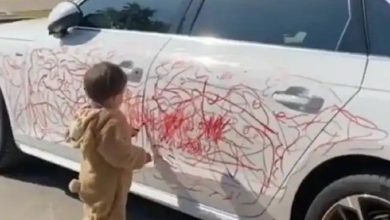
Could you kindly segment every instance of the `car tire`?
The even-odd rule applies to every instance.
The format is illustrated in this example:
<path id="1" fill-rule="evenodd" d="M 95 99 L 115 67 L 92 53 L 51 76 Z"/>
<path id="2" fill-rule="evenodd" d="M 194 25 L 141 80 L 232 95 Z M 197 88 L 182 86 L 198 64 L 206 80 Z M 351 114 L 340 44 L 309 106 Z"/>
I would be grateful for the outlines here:
<path id="1" fill-rule="evenodd" d="M 14 141 L 14 140 L 7 110 L 7 109 L 2 95 L 0 91 L 0 173 L 16 165 L 21 161 L 23 156 L 22 152 L 18 149 Z"/>
<path id="2" fill-rule="evenodd" d="M 359 215 L 357 210 L 360 209 L 361 215 L 366 216 L 362 219 L 378 219 L 373 217 L 366 217 L 374 213 L 374 208 L 372 209 L 367 208 L 372 202 L 375 207 L 382 208 L 380 209 L 386 213 L 376 213 L 383 215 L 390 216 L 390 179 L 388 176 L 376 175 L 352 175 L 340 179 L 332 183 L 322 190 L 316 197 L 310 206 L 306 214 L 305 220 L 321 220 L 325 219 L 329 220 L 336 219 L 344 219 L 336 217 L 342 212 L 344 216 L 349 217 L 346 219 L 357 219 L 351 216 Z M 380 219 L 388 219 L 386 218 L 377 218 Z"/>

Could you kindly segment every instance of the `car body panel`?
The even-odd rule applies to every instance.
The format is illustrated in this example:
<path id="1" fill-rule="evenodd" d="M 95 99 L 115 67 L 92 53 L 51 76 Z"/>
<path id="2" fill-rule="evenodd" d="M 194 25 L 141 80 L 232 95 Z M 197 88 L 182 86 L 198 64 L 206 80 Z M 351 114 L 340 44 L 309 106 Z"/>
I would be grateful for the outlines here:
<path id="1" fill-rule="evenodd" d="M 0 39 L 0 84 L 5 101 L 8 108 L 14 112 L 21 112 L 25 109 L 22 104 L 27 102 L 28 91 L 23 87 L 25 83 L 25 75 L 24 73 L 28 67 L 27 68 L 26 61 L 27 54 L 30 46 L 30 41 L 17 41 L 10 39 Z M 27 130 L 30 125 L 25 117 L 18 114 L 9 113 L 11 124 L 15 133 L 23 133 L 23 131 Z"/>
<path id="2" fill-rule="evenodd" d="M 34 137 L 40 140 L 63 143 L 64 141 L 67 124 L 72 120 L 72 116 L 77 108 L 88 103 L 83 91 L 82 78 L 85 71 L 93 64 L 104 60 L 119 64 L 131 63 L 145 70 L 138 82 L 128 82 L 128 89 L 126 95 L 127 103 L 138 102 L 143 92 L 142 86 L 146 78 L 147 71 L 155 55 L 164 44 L 169 40 L 169 36 L 137 33 L 127 33 L 112 31 L 104 31 L 75 29 L 69 36 L 60 40 L 49 36 L 40 38 L 31 43 L 26 55 L 25 72 L 21 78 L 21 90 L 27 91 L 24 103 L 18 103 L 25 106 L 20 112 L 12 109 L 11 114 L 18 115 L 31 124 L 30 128 L 19 134 Z M 142 105 L 133 105 L 135 109 L 129 105 L 125 106 L 123 110 L 128 114 L 133 111 L 139 112 Z M 132 67 L 128 66 L 124 70 L 129 72 Z M 115 35 L 115 46 L 111 41 Z M 13 122 L 19 124 L 18 120 Z"/>
<path id="3" fill-rule="evenodd" d="M 185 175 L 178 180 L 185 189 L 178 195 L 195 201 L 193 206 L 199 202 L 229 212 L 233 211 L 241 219 L 281 219 L 276 212 L 271 216 L 266 209 L 276 192 L 288 188 L 283 182 L 292 168 L 321 131 L 358 90 L 362 80 L 367 57 L 363 55 L 358 55 L 281 47 L 206 38 L 194 38 L 175 36 L 159 55 L 153 65 L 146 85 L 145 104 L 146 119 L 150 136 L 151 144 L 158 148 L 161 155 L 168 160 L 175 174 L 197 174 L 203 181 L 187 179 Z M 276 92 L 298 87 L 308 89 L 312 95 L 325 98 L 325 103 L 321 111 L 314 113 L 277 103 L 273 97 Z M 317 65 L 316 60 L 322 60 L 321 65 Z M 341 74 L 340 69 L 350 74 Z M 152 187 L 159 188 L 157 183 Z M 166 181 L 163 177 L 160 182 Z"/>
<path id="4" fill-rule="evenodd" d="M 374 90 L 382 91 L 386 91 L 386 92 L 390 91 L 390 87 L 388 82 L 390 82 L 390 77 L 388 73 L 389 72 L 390 62 L 388 57 L 380 56 L 370 56 L 369 59 L 369 64 L 367 70 L 367 75 L 364 81 L 363 88 Z M 387 93 L 382 93 L 385 94 Z"/>
<path id="5" fill-rule="evenodd" d="M 290 217 L 293 202 L 290 198 L 294 197 L 302 181 L 317 167 L 326 162 L 336 158 L 350 156 L 366 156 L 383 160 L 389 160 L 390 150 L 390 144 L 389 133 L 390 129 L 388 121 L 389 103 L 389 90 L 387 85 L 388 77 L 387 71 L 390 67 L 390 58 L 381 56 L 369 56 L 369 61 L 366 74 L 360 91 L 341 111 L 324 130 L 294 169 L 289 179 L 287 191 L 278 193 L 268 210 L 277 213 L 280 208 L 287 210 L 280 219 L 286 219 Z M 335 137 L 329 140 L 329 135 Z"/>
<path id="6" fill-rule="evenodd" d="M 172 147 L 178 147 L 177 136 L 171 134 L 170 140 L 162 140 L 164 133 L 164 125 L 158 124 L 153 120 L 170 115 L 152 109 L 157 104 L 150 101 L 157 98 L 176 100 L 180 95 L 171 97 L 167 90 L 171 86 L 201 92 L 205 83 L 194 83 L 190 80 L 207 80 L 215 98 L 220 97 L 231 99 L 231 103 L 206 104 L 209 122 L 197 118 L 192 122 L 196 126 L 231 126 L 228 131 L 223 127 L 219 127 L 220 133 L 207 133 L 205 137 L 198 138 L 204 143 L 209 141 L 215 147 L 227 148 L 226 142 L 219 146 L 217 137 L 226 131 L 235 137 L 237 150 L 243 145 L 251 144 L 248 149 L 243 148 L 234 156 L 235 150 L 231 149 L 227 151 L 227 157 L 222 156 L 221 160 L 214 163 L 207 162 L 192 164 L 203 154 L 196 155 L 198 149 L 175 149 L 173 154 L 160 147 L 160 152 L 165 158 L 180 157 L 148 168 L 136 178 L 142 184 L 186 198 L 188 202 L 184 206 L 193 214 L 197 212 L 196 207 L 200 203 L 250 219 L 265 219 L 266 208 L 273 196 L 281 187 L 285 176 L 305 149 L 329 120 L 336 114 L 334 110 L 343 105 L 354 95 L 360 85 L 365 63 L 365 56 L 339 53 L 340 59 L 330 52 L 311 50 L 307 56 L 308 50 L 286 48 L 204 38 L 197 39 L 175 36 L 159 56 L 151 68 L 146 82 L 147 88 L 145 98 L 142 90 L 135 87 L 129 87 L 133 92 L 126 101 L 133 106 L 124 110 L 132 116 L 132 123 L 145 126 L 137 143 L 145 144 L 146 132 L 153 136 L 152 140 L 167 143 L 171 141 Z M 19 102 L 24 108 L 11 110 L 13 119 L 17 114 L 22 121 L 14 120 L 18 125 L 27 122 L 33 126 L 22 132 L 16 131 L 16 136 L 24 144 L 33 143 L 22 136 L 35 137 L 43 147 L 56 148 L 52 143 L 62 143 L 67 123 L 71 120 L 72 112 L 86 101 L 80 95 L 82 73 L 93 63 L 103 60 L 111 60 L 117 63 L 130 59 L 137 65 L 143 62 L 142 67 L 148 69 L 151 59 L 170 39 L 167 35 L 132 33 L 132 37 L 139 35 L 139 40 L 146 41 L 148 35 L 155 45 L 148 44 L 154 51 L 147 54 L 143 43 L 126 46 L 129 41 L 127 34 L 120 35 L 120 31 L 89 31 L 77 29 L 68 36 L 61 40 L 47 36 L 36 39 L 31 45 L 24 64 L 26 72 L 21 75 L 24 83 L 23 89 L 27 90 L 25 103 Z M 282 91 L 295 86 L 308 88 L 313 94 L 325 98 L 325 106 L 332 107 L 318 116 L 288 108 L 275 102 L 272 97 L 275 92 Z M 51 151 L 55 154 L 64 155 L 77 162 L 76 154 L 59 148 Z M 189 70 L 185 68 L 199 69 L 199 75 L 195 72 L 181 72 L 188 77 L 170 78 L 176 71 Z M 259 153 L 256 147 L 269 131 L 270 139 Z M 345 66 L 354 77 L 336 74 L 338 70 Z M 308 59 L 321 59 L 323 66 L 306 64 Z M 249 154 L 247 162 L 233 163 L 236 159 Z M 169 183 L 176 180 L 176 185 L 182 186 L 181 191 L 171 187 Z M 221 118 L 219 112 L 227 108 L 232 111 Z M 200 111 L 200 101 L 194 100 L 195 110 Z M 115 35 L 117 45 L 106 44 Z M 173 106 L 170 113 L 178 115 L 177 106 Z M 156 85 L 168 87 L 161 91 L 156 91 Z M 241 129 L 245 133 L 237 132 L 232 133 L 232 129 Z M 303 128 L 291 129 L 294 124 Z M 144 97 L 146 106 L 140 106 Z M 149 61 L 144 61 L 142 56 L 149 57 Z M 179 208 L 183 209 L 183 202 L 179 202 Z M 194 132 L 190 133 L 188 137 L 194 138 Z M 11 93 L 6 93 L 5 97 L 12 97 Z M 256 142 L 246 140 L 245 135 Z M 339 80 L 343 81 L 343 86 L 338 85 Z M 255 124 L 250 126 L 250 120 L 254 120 Z M 263 157 L 257 162 L 253 161 L 258 157 Z M 190 188 L 197 183 L 199 188 Z M 268 106 L 261 110 L 264 103 Z M 74 76 L 70 78 L 66 71 Z M 160 43 L 154 38 L 161 38 Z M 224 164 L 225 159 L 230 165 Z M 157 117 L 152 120 L 149 116 Z M 286 137 L 279 136 L 287 133 Z M 310 123 L 304 126 L 305 121 Z"/>
<path id="7" fill-rule="evenodd" d="M 40 19 L 23 20 L 21 21 L 13 22 L 2 24 L 0 26 L 0 39 L 5 38 L 3 39 L 21 40 L 28 41 L 32 41 L 36 40 L 40 38 L 47 37 L 48 33 L 47 26 L 47 20 L 46 18 L 42 18 Z"/>

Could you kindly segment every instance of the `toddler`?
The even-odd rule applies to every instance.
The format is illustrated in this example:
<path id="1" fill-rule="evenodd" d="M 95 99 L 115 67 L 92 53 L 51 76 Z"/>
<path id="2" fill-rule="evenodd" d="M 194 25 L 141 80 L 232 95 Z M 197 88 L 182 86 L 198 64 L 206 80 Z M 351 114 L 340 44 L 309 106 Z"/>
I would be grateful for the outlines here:
<path id="1" fill-rule="evenodd" d="M 87 95 L 91 99 L 91 104 L 80 109 L 70 126 L 67 137 L 73 148 L 80 148 L 82 152 L 81 168 L 78 180 L 72 180 L 69 185 L 70 191 L 74 193 L 78 193 L 84 205 L 84 216 L 83 220 L 126 220 L 126 206 L 128 193 L 132 180 L 132 174 L 133 170 L 142 168 L 144 165 L 152 160 L 151 155 L 145 152 L 141 147 L 135 146 L 131 143 L 131 138 L 136 135 L 138 131 L 128 124 L 126 118 L 119 109 L 123 99 L 123 95 L 127 80 L 126 76 L 122 69 L 118 66 L 107 62 L 103 62 L 95 65 L 87 71 L 84 77 L 84 88 Z"/>

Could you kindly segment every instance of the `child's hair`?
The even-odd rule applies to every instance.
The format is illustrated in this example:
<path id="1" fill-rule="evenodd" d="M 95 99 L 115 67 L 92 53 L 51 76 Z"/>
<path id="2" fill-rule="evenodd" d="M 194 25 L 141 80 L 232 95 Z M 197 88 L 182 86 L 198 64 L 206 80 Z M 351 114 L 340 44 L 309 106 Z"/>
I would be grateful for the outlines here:
<path id="1" fill-rule="evenodd" d="M 123 91 L 125 87 L 127 82 L 127 78 L 123 70 L 117 65 L 107 62 L 103 62 L 96 64 L 87 71 L 84 77 L 84 88 L 87 95 L 91 100 L 100 104 L 110 98 L 119 94 Z"/>

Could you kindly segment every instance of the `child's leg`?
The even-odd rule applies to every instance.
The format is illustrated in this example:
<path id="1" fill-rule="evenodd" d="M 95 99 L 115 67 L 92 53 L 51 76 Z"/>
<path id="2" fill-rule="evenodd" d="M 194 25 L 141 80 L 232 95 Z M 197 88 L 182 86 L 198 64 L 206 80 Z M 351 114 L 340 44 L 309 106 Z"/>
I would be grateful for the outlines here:
<path id="1" fill-rule="evenodd" d="M 82 220 L 112 220 L 110 219 L 106 217 L 108 216 L 106 215 L 102 215 L 93 211 L 92 207 L 89 206 L 85 204 L 83 206 L 83 218 Z M 111 219 L 115 220 L 117 219 Z"/>
<path id="2" fill-rule="evenodd" d="M 113 207 L 111 211 L 111 214 L 109 220 L 126 220 L 126 212 L 127 212 L 126 208 L 128 195 L 132 179 L 131 175 L 132 174 L 128 174 L 124 175 L 120 184 Z"/>
<path id="3" fill-rule="evenodd" d="M 98 194 L 92 193 L 86 193 L 81 190 L 80 194 L 79 192 L 80 199 L 83 203 L 83 220 L 117 220 L 117 219 L 116 218 L 112 218 L 110 217 L 114 206 L 115 206 L 115 195 L 117 190 L 114 185 L 111 190 L 112 190 L 112 200 L 111 198 L 110 200 L 111 196 L 105 196 L 102 192 L 96 193 Z M 122 220 L 123 219 L 118 219 L 118 220 Z"/>
<path id="4" fill-rule="evenodd" d="M 83 204 L 83 219 L 81 220 L 108 220 L 107 217 L 107 215 L 103 216 L 104 215 L 100 215 L 94 211 L 92 207 L 86 204 Z"/>
<path id="5" fill-rule="evenodd" d="M 92 210 L 88 205 L 84 204 L 83 205 L 83 220 L 95 220 L 95 218 L 93 218 L 92 214 Z"/>
<path id="6" fill-rule="evenodd" d="M 126 220 L 126 208 L 127 198 L 128 190 L 125 197 L 122 192 L 122 195 L 119 195 L 118 193 L 118 197 L 117 197 L 111 212 L 109 220 Z"/>

